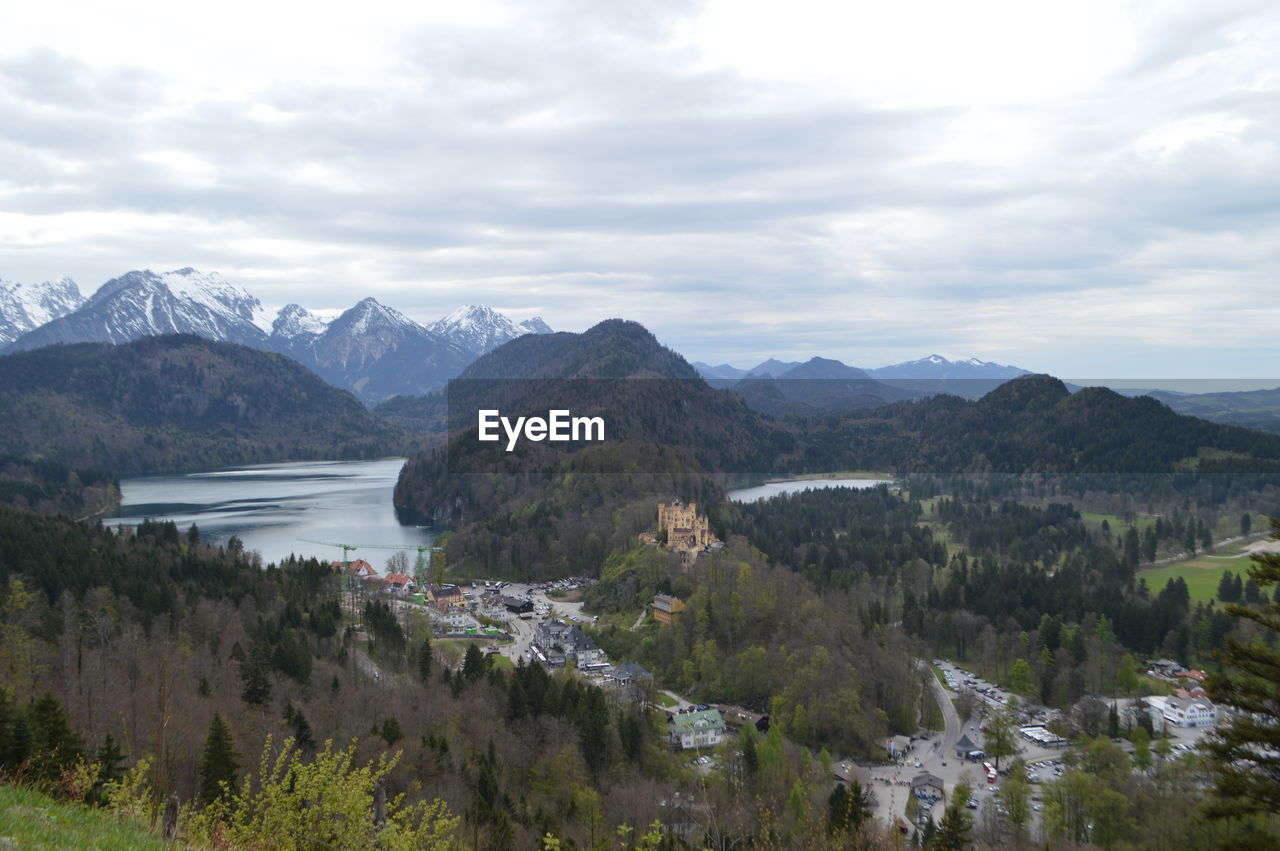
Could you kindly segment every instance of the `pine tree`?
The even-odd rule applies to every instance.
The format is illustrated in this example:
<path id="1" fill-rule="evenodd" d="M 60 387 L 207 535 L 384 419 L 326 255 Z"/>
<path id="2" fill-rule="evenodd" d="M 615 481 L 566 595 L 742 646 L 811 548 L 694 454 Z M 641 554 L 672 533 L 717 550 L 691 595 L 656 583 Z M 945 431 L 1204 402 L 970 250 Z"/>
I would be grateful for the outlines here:
<path id="1" fill-rule="evenodd" d="M 238 753 L 235 752 L 230 730 L 219 714 L 215 711 L 209 729 L 199 770 L 200 781 L 198 793 L 200 801 L 207 804 L 228 794 L 232 794 L 237 780 L 236 773 L 241 766 Z"/>
<path id="2" fill-rule="evenodd" d="M 1228 670 L 1208 676 L 1207 687 L 1211 699 L 1239 710 L 1230 722 L 1219 726 L 1214 735 L 1206 739 L 1202 747 L 1209 755 L 1210 766 L 1215 776 L 1215 799 L 1209 811 L 1220 818 L 1253 813 L 1274 813 L 1280 811 L 1280 783 L 1272 759 L 1262 755 L 1280 752 L 1280 654 L 1275 638 L 1280 637 L 1280 604 L 1274 600 L 1255 607 L 1230 604 L 1225 609 L 1230 615 L 1250 620 L 1260 635 L 1246 645 L 1229 638 L 1225 648 L 1214 654 Z M 1254 553 L 1248 574 L 1260 589 L 1280 584 L 1280 553 Z M 1272 538 L 1280 541 L 1280 518 L 1271 519 Z"/>
<path id="3" fill-rule="evenodd" d="M 95 761 L 100 767 L 99 779 L 103 783 L 110 782 L 119 778 L 123 773 L 124 754 L 120 749 L 118 744 L 109 732 L 95 754 Z"/>
<path id="4" fill-rule="evenodd" d="M 388 747 L 394 746 L 399 740 L 403 738 L 403 731 L 398 720 L 394 715 L 385 719 L 377 733 L 384 739 Z"/>
<path id="5" fill-rule="evenodd" d="M 83 745 L 78 736 L 72 731 L 61 705 L 51 693 L 47 692 L 32 705 L 29 712 L 35 749 L 34 770 L 37 776 L 50 780 L 57 779 L 63 770 L 77 761 L 83 754 Z"/>
<path id="6" fill-rule="evenodd" d="M 240 665 L 240 674 L 243 685 L 242 698 L 247 704 L 259 706 L 265 705 L 271 696 L 271 683 L 269 677 L 269 649 L 262 643 L 257 643 L 249 657 Z"/>
<path id="7" fill-rule="evenodd" d="M 307 752 L 314 752 L 316 745 L 312 729 L 301 710 L 296 708 L 291 701 L 286 704 L 284 715 L 285 722 L 290 725 L 296 745 Z"/>
<path id="8" fill-rule="evenodd" d="M 484 674 L 485 668 L 484 656 L 476 644 L 470 643 L 465 654 L 462 669 L 463 678 L 468 682 L 474 681 Z"/>

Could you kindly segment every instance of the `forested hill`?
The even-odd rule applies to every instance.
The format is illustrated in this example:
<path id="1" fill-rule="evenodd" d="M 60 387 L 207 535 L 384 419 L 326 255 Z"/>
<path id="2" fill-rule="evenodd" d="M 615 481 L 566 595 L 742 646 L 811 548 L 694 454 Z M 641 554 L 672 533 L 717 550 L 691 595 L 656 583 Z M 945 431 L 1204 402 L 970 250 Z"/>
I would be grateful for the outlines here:
<path id="1" fill-rule="evenodd" d="M 606 443 L 614 448 L 624 441 L 684 448 L 703 470 L 771 471 L 792 452 L 795 440 L 749 410 L 736 394 L 711 388 L 682 357 L 660 345 L 646 329 L 634 322 L 608 320 L 581 334 L 532 335 L 516 339 L 480 358 L 448 386 L 450 472 L 484 472 L 503 470 L 524 473 L 546 471 L 565 456 L 561 452 L 507 453 L 504 448 L 476 440 L 476 411 L 491 408 L 512 419 L 518 416 L 546 416 L 549 409 L 566 409 L 576 416 L 599 416 L 605 423 Z M 435 407 L 435 429 L 443 424 L 439 410 L 447 401 L 441 396 L 418 399 L 418 412 Z M 397 412 L 407 416 L 408 404 Z M 430 485 L 439 484 L 432 472 Z M 559 449 L 542 443 L 540 449 Z"/>
<path id="2" fill-rule="evenodd" d="M 546 411 L 548 403 L 546 399 L 526 398 L 552 389 L 548 382 L 585 380 L 646 379 L 681 381 L 707 387 L 694 368 L 677 353 L 660 345 L 650 332 L 638 323 L 617 319 L 607 320 L 582 333 L 563 332 L 519 337 L 478 358 L 448 386 L 455 409 L 478 407 L 482 396 L 490 404 L 503 404 L 507 409 L 531 401 Z M 376 413 L 391 422 L 420 434 L 443 434 L 448 428 L 446 421 L 449 398 L 442 392 L 419 397 L 397 397 L 377 406 Z"/>
<path id="3" fill-rule="evenodd" d="M 375 457 L 403 450 L 403 437 L 397 429 L 373 417 L 351 394 L 335 389 L 289 358 L 236 345 L 181 335 L 146 338 L 122 345 L 86 344 L 49 347 L 5 356 L 0 362 L 0 453 L 50 460 L 77 467 L 107 468 L 119 473 L 161 472 L 294 459 Z"/>
<path id="4" fill-rule="evenodd" d="M 896 404 L 879 409 L 805 423 L 797 437 L 809 444 L 805 462 L 814 469 L 839 469 L 843 466 L 890 469 L 902 472 L 1163 473 L 1186 470 L 1204 472 L 1280 472 L 1280 437 L 1178 414 L 1150 397 L 1127 398 L 1105 388 L 1086 388 L 1072 395 L 1059 379 L 1044 375 L 1028 375 L 1011 380 L 973 403 L 950 395 Z"/>

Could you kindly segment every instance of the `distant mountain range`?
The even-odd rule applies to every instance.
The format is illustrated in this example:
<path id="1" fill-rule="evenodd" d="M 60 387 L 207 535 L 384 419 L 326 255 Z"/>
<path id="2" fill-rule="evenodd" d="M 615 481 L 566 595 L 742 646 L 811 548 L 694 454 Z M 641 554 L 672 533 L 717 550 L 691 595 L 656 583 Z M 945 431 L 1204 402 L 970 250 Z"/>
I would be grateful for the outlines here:
<path id="1" fill-rule="evenodd" d="M 865 376 L 881 380 L 902 379 L 1009 379 L 1019 375 L 1030 374 L 1030 370 L 972 358 L 953 361 L 936 353 L 923 358 L 875 368 L 859 368 Z M 692 366 L 706 379 L 742 379 L 749 376 L 779 378 L 805 363 L 800 361 L 786 362 L 771 358 L 749 369 L 736 368 L 726 363 L 714 366 L 701 362 L 693 362 Z M 828 362 L 839 364 L 839 360 Z"/>
<path id="2" fill-rule="evenodd" d="M 488 307 L 468 304 L 426 327 L 368 297 L 330 322 L 296 304 L 285 305 L 273 318 L 258 298 L 214 273 L 203 273 L 189 267 L 160 274 L 147 270 L 133 271 L 107 282 L 86 301 L 70 278 L 31 286 L 0 281 L 0 341 L 5 352 L 25 351 L 53 344 L 96 342 L 119 344 L 154 335 L 185 334 L 287 354 L 336 386 L 351 391 L 368 404 L 399 394 L 418 395 L 438 388 L 481 355 L 519 336 L 552 332 L 539 317 L 517 323 Z"/>

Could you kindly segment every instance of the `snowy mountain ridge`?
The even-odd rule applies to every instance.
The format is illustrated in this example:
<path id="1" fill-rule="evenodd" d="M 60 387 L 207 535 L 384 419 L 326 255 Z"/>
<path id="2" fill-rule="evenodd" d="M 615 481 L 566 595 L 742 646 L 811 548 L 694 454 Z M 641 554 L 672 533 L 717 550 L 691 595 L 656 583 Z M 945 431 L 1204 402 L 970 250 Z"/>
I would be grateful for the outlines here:
<path id="1" fill-rule="evenodd" d="M 69 277 L 65 276 L 56 281 L 48 281 L 32 284 L 25 284 L 0 279 L 0 345 L 11 342 L 24 334 L 77 309 L 85 300 L 75 282 Z"/>
<path id="2" fill-rule="evenodd" d="M 103 342 L 117 344 L 159 334 L 186 334 L 283 353 L 370 403 L 398 394 L 418 394 L 436 390 L 480 355 L 521 335 L 552 332 L 537 316 L 519 324 L 489 307 L 468 304 L 427 327 L 370 296 L 329 322 L 298 304 L 287 304 L 273 315 L 257 297 L 214 272 L 205 273 L 186 267 L 158 274 L 150 270 L 135 270 L 106 282 L 86 301 L 70 279 L 35 285 L 0 283 L 0 351 L 26 350 L 58 343 Z"/>
<path id="3" fill-rule="evenodd" d="M 552 333 L 550 328 L 538 316 L 517 325 L 508 317 L 489 307 L 481 305 L 464 305 L 431 325 L 429 329 L 459 346 L 478 355 L 484 354 L 511 340 L 529 333 L 539 334 Z"/>

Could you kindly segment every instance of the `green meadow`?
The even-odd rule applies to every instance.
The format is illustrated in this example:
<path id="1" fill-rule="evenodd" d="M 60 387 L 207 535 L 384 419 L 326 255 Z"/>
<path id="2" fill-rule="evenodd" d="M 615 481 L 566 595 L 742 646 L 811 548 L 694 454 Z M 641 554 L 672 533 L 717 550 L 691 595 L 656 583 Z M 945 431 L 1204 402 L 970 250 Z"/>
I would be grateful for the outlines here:
<path id="1" fill-rule="evenodd" d="M 1218 586 L 1223 573 L 1228 570 L 1245 577 L 1245 573 L 1252 563 L 1249 557 L 1234 551 L 1222 555 L 1232 557 L 1218 557 L 1214 554 L 1200 555 L 1185 561 L 1140 571 L 1137 576 L 1145 581 L 1153 594 L 1158 593 L 1170 579 L 1181 578 L 1186 582 L 1192 600 L 1209 602 L 1216 599 Z"/>

